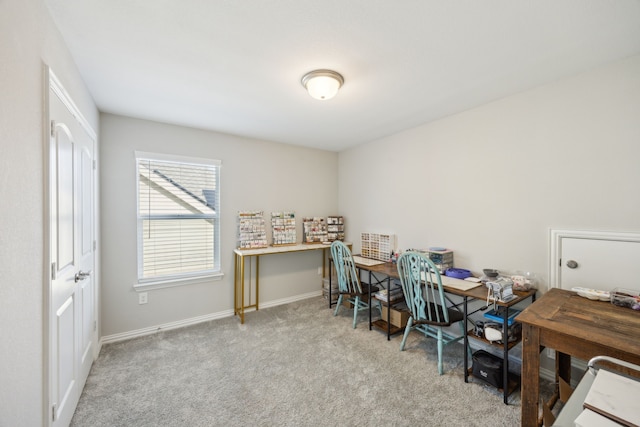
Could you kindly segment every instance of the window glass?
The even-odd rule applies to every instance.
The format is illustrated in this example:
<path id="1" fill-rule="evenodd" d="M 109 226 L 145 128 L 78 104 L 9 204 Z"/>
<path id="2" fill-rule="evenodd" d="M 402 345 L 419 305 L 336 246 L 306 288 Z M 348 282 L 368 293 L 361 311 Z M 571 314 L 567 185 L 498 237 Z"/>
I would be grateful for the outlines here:
<path id="1" fill-rule="evenodd" d="M 220 162 L 215 160 L 197 159 L 138 152 L 136 156 L 138 192 L 138 283 L 152 281 L 178 279 L 216 274 L 220 271 L 219 250 L 219 194 Z"/>

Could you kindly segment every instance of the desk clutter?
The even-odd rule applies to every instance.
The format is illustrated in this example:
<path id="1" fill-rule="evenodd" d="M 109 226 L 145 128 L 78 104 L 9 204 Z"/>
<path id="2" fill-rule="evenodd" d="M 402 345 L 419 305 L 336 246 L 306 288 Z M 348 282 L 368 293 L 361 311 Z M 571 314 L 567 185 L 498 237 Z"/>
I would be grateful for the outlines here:
<path id="1" fill-rule="evenodd" d="M 408 249 L 408 251 L 412 251 L 420 253 L 424 255 L 434 263 L 440 274 L 446 274 L 450 269 L 452 274 L 448 277 L 465 278 L 471 276 L 471 271 L 459 269 L 454 269 L 454 251 L 443 247 L 431 247 L 427 249 Z M 455 277 L 457 276 L 466 276 L 464 277 Z"/>
<path id="2" fill-rule="evenodd" d="M 570 289 L 575 292 L 580 296 L 591 300 L 610 301 L 613 305 L 621 307 L 630 308 L 634 310 L 640 310 L 640 291 L 621 288 L 616 288 L 611 291 L 599 290 L 581 287 L 574 287 Z"/>
<path id="3" fill-rule="evenodd" d="M 267 235 L 267 227 L 263 211 L 257 210 L 253 211 L 239 211 L 237 217 L 237 249 L 252 249 L 265 248 L 269 246 Z M 325 217 L 303 217 L 302 222 L 302 244 L 308 244 L 329 243 L 336 240 L 343 241 L 345 237 L 344 218 L 340 216 L 329 216 Z M 276 246 L 297 245 L 297 224 L 295 212 L 291 211 L 271 212 L 271 245 Z"/>
<path id="4" fill-rule="evenodd" d="M 519 341 L 521 337 L 522 329 L 520 324 L 515 322 L 515 318 L 521 311 L 513 308 L 509 308 L 503 306 L 493 309 L 483 314 L 486 321 L 477 320 L 472 333 L 477 337 L 485 338 L 488 342 L 502 344 L 504 341 L 504 319 L 505 311 L 507 311 L 507 342 L 511 343 Z"/>
<path id="5" fill-rule="evenodd" d="M 374 297 L 384 302 L 398 303 L 404 300 L 404 296 L 402 288 L 399 286 L 393 286 L 390 290 L 386 289 L 381 290 L 374 295 Z"/>

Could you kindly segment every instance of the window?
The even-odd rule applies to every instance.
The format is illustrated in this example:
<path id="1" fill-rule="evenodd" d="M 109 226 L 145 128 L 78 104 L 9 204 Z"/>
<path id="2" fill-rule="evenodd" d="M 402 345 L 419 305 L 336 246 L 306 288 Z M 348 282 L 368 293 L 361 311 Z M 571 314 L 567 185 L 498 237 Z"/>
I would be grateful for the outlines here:
<path id="1" fill-rule="evenodd" d="M 219 198 L 220 161 L 148 153 L 136 152 L 136 161 L 138 193 L 137 221 L 138 225 L 138 285 L 143 286 L 155 283 L 177 282 L 189 279 L 220 275 L 219 218 L 220 207 Z"/>

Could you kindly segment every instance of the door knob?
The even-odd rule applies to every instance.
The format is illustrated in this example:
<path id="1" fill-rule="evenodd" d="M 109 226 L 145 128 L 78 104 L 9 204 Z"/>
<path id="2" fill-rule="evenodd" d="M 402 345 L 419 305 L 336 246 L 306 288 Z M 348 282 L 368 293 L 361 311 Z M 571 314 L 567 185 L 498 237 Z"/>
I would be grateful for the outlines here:
<path id="1" fill-rule="evenodd" d="M 574 269 L 578 267 L 578 263 L 574 260 L 569 260 L 568 262 L 567 260 L 566 266 L 569 268 Z"/>
<path id="2" fill-rule="evenodd" d="M 76 283 L 80 281 L 85 279 L 85 278 L 89 277 L 92 271 L 90 270 L 86 272 L 84 272 L 81 270 L 77 272 L 75 276 L 75 281 Z"/>

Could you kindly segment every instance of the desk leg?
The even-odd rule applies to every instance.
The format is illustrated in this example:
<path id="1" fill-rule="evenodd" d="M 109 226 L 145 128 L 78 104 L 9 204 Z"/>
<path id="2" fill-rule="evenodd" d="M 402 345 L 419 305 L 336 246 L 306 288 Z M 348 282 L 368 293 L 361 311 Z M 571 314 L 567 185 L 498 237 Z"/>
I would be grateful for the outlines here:
<path id="1" fill-rule="evenodd" d="M 327 255 L 329 248 L 323 248 L 322 251 L 322 278 L 324 279 L 326 276 L 326 259 L 329 258 Z"/>
<path id="2" fill-rule="evenodd" d="M 509 310 L 508 307 L 505 307 L 503 319 L 503 384 L 503 400 L 504 404 L 508 404 L 509 388 L 508 380 L 509 374 L 509 362 L 508 358 L 509 354 L 508 347 L 508 314 Z"/>
<path id="3" fill-rule="evenodd" d="M 328 291 L 329 299 L 329 309 L 331 309 L 333 304 L 332 303 L 332 273 L 331 269 L 332 265 L 332 261 L 333 260 L 329 259 L 329 293 Z"/>
<path id="4" fill-rule="evenodd" d="M 373 300 L 371 288 L 371 284 L 369 282 L 368 290 L 368 294 L 369 322 L 369 329 L 371 332 L 372 328 L 372 308 Z"/>
<path id="5" fill-rule="evenodd" d="M 388 295 L 387 302 L 387 340 L 390 341 L 391 331 L 391 321 L 390 308 L 391 304 L 389 296 L 390 295 L 391 285 L 391 278 L 387 276 L 387 297 Z"/>
<path id="6" fill-rule="evenodd" d="M 523 342 L 522 359 L 521 400 L 521 425 L 524 427 L 536 427 L 538 422 L 539 402 L 539 393 L 540 389 L 539 380 L 540 356 L 540 329 L 527 324 L 523 324 L 522 329 Z"/>
<path id="7" fill-rule="evenodd" d="M 234 253 L 234 315 L 238 315 L 238 275 L 239 271 L 238 260 L 239 255 Z"/>
<path id="8" fill-rule="evenodd" d="M 468 314 L 468 297 L 464 295 L 463 300 L 463 314 L 464 336 L 463 340 L 464 346 L 463 352 L 464 362 L 464 379 L 465 383 L 468 383 L 468 357 L 467 353 L 469 346 L 467 330 Z"/>
<path id="9" fill-rule="evenodd" d="M 571 356 L 567 354 L 559 352 L 556 352 L 556 384 L 558 396 L 563 403 L 566 403 L 567 397 L 564 389 L 561 385 L 560 379 L 562 379 L 566 384 L 571 385 Z"/>
<path id="10" fill-rule="evenodd" d="M 256 293 L 255 291 L 256 297 L 256 299 L 255 306 L 257 312 L 259 309 L 259 261 L 260 257 L 258 254 L 256 257 L 256 276 L 255 280 L 256 284 Z"/>
<path id="11" fill-rule="evenodd" d="M 245 290 L 244 288 L 245 284 L 245 261 L 243 255 L 240 259 L 240 293 L 239 298 L 240 296 L 239 307 L 239 313 L 241 324 L 244 324 L 244 307 L 245 302 L 244 298 Z"/>
<path id="12" fill-rule="evenodd" d="M 369 298 L 369 330 L 372 330 L 372 302 L 371 293 L 372 279 L 372 275 L 371 271 L 368 272 L 369 276 L 368 280 Z M 358 279 L 360 280 L 361 276 L 360 274 L 362 270 L 358 269 Z"/>

